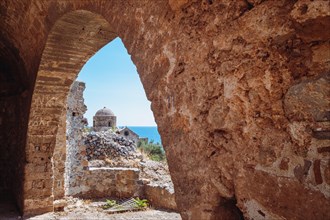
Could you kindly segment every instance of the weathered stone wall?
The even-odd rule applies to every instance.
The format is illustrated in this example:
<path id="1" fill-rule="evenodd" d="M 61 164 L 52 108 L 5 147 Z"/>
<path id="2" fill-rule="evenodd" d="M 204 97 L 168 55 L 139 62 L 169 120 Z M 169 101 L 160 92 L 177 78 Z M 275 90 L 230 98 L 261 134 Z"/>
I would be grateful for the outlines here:
<path id="1" fill-rule="evenodd" d="M 23 198 L 18 197 L 26 214 L 30 214 L 52 210 L 52 170 L 50 160 L 54 150 L 57 130 L 69 87 L 82 66 L 97 50 L 117 36 L 121 37 L 137 68 L 148 98 L 152 103 L 152 107 L 162 138 L 175 188 L 177 205 L 184 219 L 234 219 L 243 216 L 249 218 L 325 219 L 329 218 L 329 177 L 328 92 L 324 86 L 328 83 L 329 63 L 329 20 L 329 1 L 246 0 L 234 1 L 227 0 L 111 1 L 96 0 L 82 1 L 15 1 L 5 0 L 0 2 L 0 37 L 10 43 L 0 50 L 19 51 L 18 56 L 29 84 L 27 102 L 21 109 L 26 112 L 31 108 L 26 143 L 26 160 Z M 24 128 L 27 120 L 21 120 Z M 31 106 L 27 103 L 32 98 Z M 41 151 L 36 153 L 37 146 Z"/>
<path id="2" fill-rule="evenodd" d="M 117 120 L 116 116 L 93 116 L 93 129 L 96 131 L 100 131 L 102 130 L 115 128 L 117 127 L 117 123 L 116 122 Z"/>
<path id="3" fill-rule="evenodd" d="M 83 198 L 109 198 L 113 197 L 122 198 L 127 198 L 140 195 L 140 189 L 141 187 L 139 179 L 139 172 L 140 172 L 138 168 L 125 168 L 95 167 L 91 167 L 83 173 L 84 175 L 80 183 L 80 192 L 75 196 L 79 196 Z"/>
<path id="4" fill-rule="evenodd" d="M 57 200 L 63 198 L 65 194 L 64 186 L 65 184 L 65 178 L 64 178 L 66 159 L 66 154 L 67 148 L 66 144 L 67 140 L 66 131 L 66 117 L 67 115 L 65 109 L 61 116 L 57 134 L 56 137 L 56 144 L 54 150 L 52 161 L 53 175 L 53 194 L 54 200 Z"/>
<path id="5" fill-rule="evenodd" d="M 82 139 L 86 153 L 87 160 L 95 160 L 99 159 L 103 160 L 107 158 L 111 160 L 117 160 L 115 159 L 125 158 L 126 161 L 139 159 L 141 155 L 137 150 L 136 144 L 132 141 L 124 138 L 110 131 L 105 132 L 97 132 L 85 133 Z"/>
<path id="6" fill-rule="evenodd" d="M 82 137 L 83 135 L 83 130 L 86 124 L 86 120 L 84 117 L 84 113 L 86 112 L 87 108 L 84 103 L 83 92 L 85 88 L 85 83 L 76 81 L 72 84 L 67 100 L 66 123 L 66 134 L 67 138 L 66 147 L 65 177 L 65 195 L 76 195 L 80 193 L 82 189 L 81 185 L 84 179 L 85 171 L 88 165 L 85 148 Z"/>
<path id="7" fill-rule="evenodd" d="M 143 187 L 144 196 L 150 201 L 151 206 L 155 208 L 158 208 L 170 210 L 177 211 L 177 206 L 175 200 L 175 196 L 174 191 L 170 191 L 170 190 L 164 187 L 146 184 Z"/>

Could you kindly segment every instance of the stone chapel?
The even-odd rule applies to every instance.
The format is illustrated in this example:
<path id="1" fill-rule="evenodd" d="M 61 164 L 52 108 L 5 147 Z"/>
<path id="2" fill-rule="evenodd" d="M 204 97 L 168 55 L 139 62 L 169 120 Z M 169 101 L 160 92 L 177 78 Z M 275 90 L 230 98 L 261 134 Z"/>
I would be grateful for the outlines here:
<path id="1" fill-rule="evenodd" d="M 93 118 L 93 129 L 96 131 L 100 131 L 106 129 L 112 128 L 116 128 L 117 127 L 116 120 L 117 122 L 117 118 L 111 110 L 105 107 L 102 109 L 98 110 Z"/>

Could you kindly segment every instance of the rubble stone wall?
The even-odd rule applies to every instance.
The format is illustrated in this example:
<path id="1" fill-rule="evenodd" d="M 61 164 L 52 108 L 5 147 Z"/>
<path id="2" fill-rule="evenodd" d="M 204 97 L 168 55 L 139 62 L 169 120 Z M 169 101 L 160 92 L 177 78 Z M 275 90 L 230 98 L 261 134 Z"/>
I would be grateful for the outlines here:
<path id="1" fill-rule="evenodd" d="M 84 198 L 109 198 L 113 197 L 118 198 L 127 198 L 135 196 L 139 196 L 141 193 L 140 191 L 141 185 L 139 185 L 139 169 L 135 168 L 120 168 L 98 167 L 91 167 L 85 171 L 80 183 L 79 190 L 75 195 Z"/>
<path id="2" fill-rule="evenodd" d="M 84 128 L 86 124 L 86 120 L 83 116 L 87 109 L 84 103 L 83 92 L 85 88 L 85 83 L 76 81 L 72 85 L 67 100 L 66 123 L 67 124 L 66 131 L 67 140 L 66 145 L 66 151 L 65 176 L 65 195 L 75 195 L 81 191 L 80 186 L 84 179 L 85 171 L 88 164 L 86 157 L 86 153 L 85 148 L 82 137 Z"/>
<path id="3" fill-rule="evenodd" d="M 103 159 L 107 158 L 111 159 L 112 158 L 122 157 L 128 160 L 133 160 L 137 158 L 137 154 L 136 144 L 132 141 L 119 136 L 119 135 L 109 132 L 93 132 L 91 133 L 86 133 L 83 138 L 83 142 L 85 147 L 86 152 L 87 160 Z"/>

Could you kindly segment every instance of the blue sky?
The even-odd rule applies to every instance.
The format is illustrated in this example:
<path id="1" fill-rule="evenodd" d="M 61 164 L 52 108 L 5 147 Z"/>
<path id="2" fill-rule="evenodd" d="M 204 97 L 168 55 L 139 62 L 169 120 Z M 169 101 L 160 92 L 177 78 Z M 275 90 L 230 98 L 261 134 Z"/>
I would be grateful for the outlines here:
<path id="1" fill-rule="evenodd" d="M 92 125 L 92 118 L 96 112 L 98 110 L 104 107 L 111 109 L 117 117 L 117 126 L 156 126 L 152 112 L 150 108 L 150 103 L 147 99 L 145 93 L 135 66 L 131 60 L 130 56 L 127 51 L 120 38 L 117 38 L 105 46 L 89 59 L 80 72 L 77 80 L 82 81 L 86 83 L 86 88 L 84 92 L 85 103 L 88 109 L 85 115 L 90 126 Z"/>

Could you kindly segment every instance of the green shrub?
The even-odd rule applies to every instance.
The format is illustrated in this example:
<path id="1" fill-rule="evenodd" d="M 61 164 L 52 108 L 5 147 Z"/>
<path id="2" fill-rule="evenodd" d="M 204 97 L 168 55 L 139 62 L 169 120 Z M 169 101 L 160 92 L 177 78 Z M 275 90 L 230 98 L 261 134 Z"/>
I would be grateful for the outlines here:
<path id="1" fill-rule="evenodd" d="M 108 200 L 107 198 L 106 203 L 103 207 L 103 209 L 107 209 L 112 207 L 116 205 L 118 203 L 114 200 Z"/>
<path id="2" fill-rule="evenodd" d="M 138 196 L 137 198 L 133 199 L 135 203 L 135 206 L 138 208 L 146 208 L 148 205 L 148 200 L 144 199 L 141 200 Z"/>
<path id="3" fill-rule="evenodd" d="M 157 161 L 161 161 L 165 160 L 165 153 L 163 148 L 161 144 L 157 143 L 154 143 L 152 139 L 149 143 L 148 143 L 144 141 L 139 141 L 138 143 L 138 147 L 142 152 L 146 153 L 148 157 L 152 160 Z"/>

